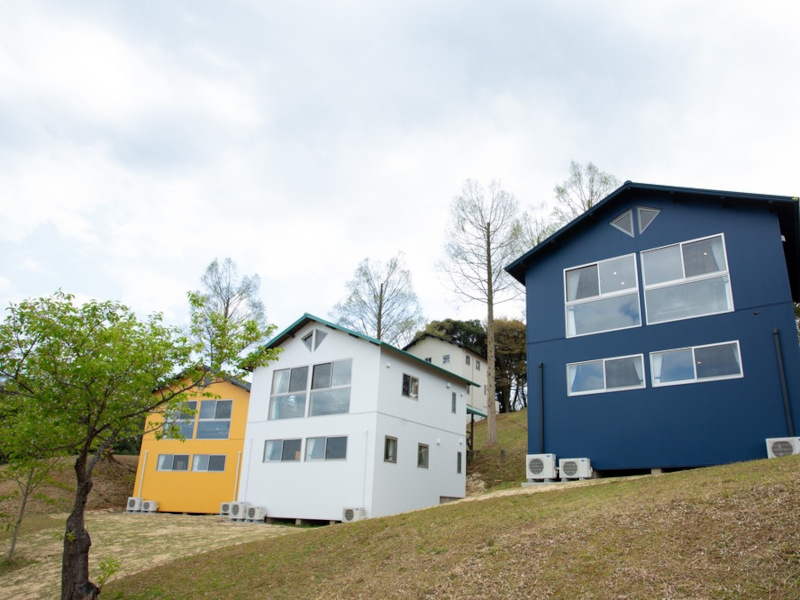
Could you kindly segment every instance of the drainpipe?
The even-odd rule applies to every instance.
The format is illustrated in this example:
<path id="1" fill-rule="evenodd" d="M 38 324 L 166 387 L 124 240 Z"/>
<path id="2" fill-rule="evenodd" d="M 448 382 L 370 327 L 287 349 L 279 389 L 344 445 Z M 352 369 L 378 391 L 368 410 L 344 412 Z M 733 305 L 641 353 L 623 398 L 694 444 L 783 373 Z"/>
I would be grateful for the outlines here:
<path id="1" fill-rule="evenodd" d="M 795 437 L 793 421 L 787 386 L 786 378 L 780 342 L 780 336 L 779 331 L 776 327 L 773 332 L 779 371 L 779 376 L 782 391 L 785 417 L 787 425 L 788 435 L 791 437 Z"/>
<path id="2" fill-rule="evenodd" d="M 543 370 L 543 364 L 541 361 L 538 365 L 539 373 L 539 414 L 540 436 L 540 453 L 545 454 L 545 439 L 544 416 L 544 383 L 543 379 L 544 375 Z"/>
<path id="3" fill-rule="evenodd" d="M 235 476 L 234 487 L 233 493 L 232 500 L 236 501 L 240 474 L 240 470 L 242 454 L 242 451 L 239 451 L 237 455 L 237 460 Z"/>
<path id="4" fill-rule="evenodd" d="M 137 497 L 141 497 L 141 492 L 145 475 L 146 465 L 148 453 L 150 451 L 146 450 L 145 451 L 142 463 L 141 478 L 140 476 L 139 484 L 136 495 Z"/>
<path id="5" fill-rule="evenodd" d="M 366 481 L 368 468 L 369 456 L 369 446 L 368 442 L 369 436 L 369 430 L 365 428 L 364 433 L 365 438 L 364 441 L 365 450 L 364 453 L 364 466 L 362 478 L 362 498 L 361 507 L 365 509 L 367 508 L 366 501 Z"/>

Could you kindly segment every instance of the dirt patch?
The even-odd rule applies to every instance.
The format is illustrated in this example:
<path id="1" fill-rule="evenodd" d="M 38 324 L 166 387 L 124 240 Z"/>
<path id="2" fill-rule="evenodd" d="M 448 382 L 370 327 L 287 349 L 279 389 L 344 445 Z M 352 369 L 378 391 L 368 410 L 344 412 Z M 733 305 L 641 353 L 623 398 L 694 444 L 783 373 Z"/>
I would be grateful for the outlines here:
<path id="1" fill-rule="evenodd" d="M 110 558 L 118 559 L 121 567 L 116 577 L 127 576 L 181 557 L 191 556 L 219 548 L 302 531 L 297 528 L 273 525 L 231 522 L 218 516 L 197 516 L 156 513 L 123 513 L 104 510 L 87 513 L 87 526 L 93 542 L 90 558 L 90 569 L 92 580 L 98 579 L 100 561 Z M 30 562 L 5 574 L 0 581 L 0 599 L 50 600 L 59 596 L 62 546 L 60 538 L 67 514 L 52 515 L 53 526 L 20 539 L 17 549 L 19 556 Z M 4 541 L 0 546 L 0 550 L 7 553 L 9 541 Z"/>

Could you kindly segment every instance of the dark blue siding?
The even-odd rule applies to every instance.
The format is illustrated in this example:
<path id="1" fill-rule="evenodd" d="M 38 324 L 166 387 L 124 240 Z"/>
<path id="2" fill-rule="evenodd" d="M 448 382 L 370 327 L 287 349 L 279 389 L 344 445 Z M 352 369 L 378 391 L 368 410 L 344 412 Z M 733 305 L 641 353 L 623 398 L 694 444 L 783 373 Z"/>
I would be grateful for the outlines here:
<path id="1" fill-rule="evenodd" d="M 687 203 L 664 201 L 663 196 L 642 191 L 636 198 L 615 204 L 611 210 L 583 223 L 565 239 L 531 263 L 526 274 L 529 382 L 529 453 L 542 452 L 539 415 L 539 363 L 544 365 L 544 451 L 563 457 L 590 457 L 594 469 L 605 470 L 699 466 L 766 457 L 764 438 L 788 435 L 773 332 L 779 331 L 794 419 L 795 435 L 800 435 L 800 356 L 787 271 L 777 217 L 765 206 L 726 206 L 719 202 Z M 651 248 L 724 233 L 735 312 L 646 326 L 641 272 L 639 276 L 642 327 L 567 339 L 565 333 L 563 269 L 636 252 L 638 268 L 642 268 L 638 253 Z M 723 342 L 736 340 L 740 343 L 744 378 L 652 388 L 649 352 Z M 643 353 L 647 386 L 640 390 L 567 397 L 567 363 Z M 639 205 L 662 210 L 644 233 L 631 238 L 607 224 L 614 217 Z"/>

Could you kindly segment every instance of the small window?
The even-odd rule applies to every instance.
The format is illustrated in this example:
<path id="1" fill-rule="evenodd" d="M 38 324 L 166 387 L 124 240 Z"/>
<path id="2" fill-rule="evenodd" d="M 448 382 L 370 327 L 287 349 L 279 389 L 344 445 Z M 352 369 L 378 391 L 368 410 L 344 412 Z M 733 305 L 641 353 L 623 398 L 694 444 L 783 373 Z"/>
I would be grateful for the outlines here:
<path id="1" fill-rule="evenodd" d="M 644 387 L 643 370 L 643 355 L 626 356 L 567 364 L 567 388 L 569 396 L 594 393 L 628 390 Z"/>
<path id="2" fill-rule="evenodd" d="M 476 371 L 480 371 L 481 369 L 481 364 L 479 360 L 477 360 L 476 359 L 475 364 Z"/>
<path id="3" fill-rule="evenodd" d="M 266 440 L 265 444 L 263 462 L 276 462 L 299 461 L 301 454 L 301 439 L 290 439 L 282 440 Z"/>
<path id="4" fill-rule="evenodd" d="M 407 374 L 403 374 L 402 387 L 402 395 L 414 399 L 418 399 L 418 392 L 419 382 L 417 378 Z"/>
<path id="5" fill-rule="evenodd" d="M 206 400 L 208 401 L 201 401 L 196 435 L 196 439 L 228 439 L 229 437 L 232 408 L 232 400 Z"/>
<path id="6" fill-rule="evenodd" d="M 397 463 L 397 438 L 387 436 L 385 437 L 384 452 L 384 461 L 391 463 Z"/>
<path id="7" fill-rule="evenodd" d="M 638 218 L 639 222 L 639 233 L 642 234 L 653 221 L 660 212 L 659 209 L 644 207 L 637 207 Z"/>
<path id="8" fill-rule="evenodd" d="M 442 358 L 442 363 L 445 364 L 449 364 L 450 362 L 450 356 L 449 354 L 445 354 Z"/>
<path id="9" fill-rule="evenodd" d="M 187 471 L 189 464 L 189 455 L 163 454 L 158 455 L 157 468 L 158 471 Z"/>
<path id="10" fill-rule="evenodd" d="M 347 436 L 337 436 L 335 437 L 322 437 L 308 438 L 306 444 L 306 460 L 337 460 L 346 459 L 347 445 Z"/>
<path id="11" fill-rule="evenodd" d="M 192 471 L 199 472 L 225 472 L 226 455 L 220 455 L 197 454 L 193 456 Z"/>
<path id="12" fill-rule="evenodd" d="M 471 357 L 468 355 L 466 355 L 465 358 L 465 362 L 467 366 L 469 366 L 471 362 Z"/>
<path id="13" fill-rule="evenodd" d="M 315 329 L 302 338 L 303 342 L 310 352 L 311 351 L 316 350 L 324 340 L 327 336 L 327 333 L 319 329 Z"/>
<path id="14" fill-rule="evenodd" d="M 456 392 L 452 392 L 451 395 L 451 411 L 454 415 L 457 411 L 457 396 Z"/>
<path id="15" fill-rule="evenodd" d="M 311 332 L 301 339 L 309 351 L 313 351 L 313 332 Z"/>
<path id="16" fill-rule="evenodd" d="M 424 360 L 427 362 L 432 363 L 432 357 L 426 357 Z"/>
<path id="17" fill-rule="evenodd" d="M 462 472 L 462 452 L 458 450 L 457 455 L 457 474 L 461 474 Z"/>
<path id="18" fill-rule="evenodd" d="M 652 381 L 654 387 L 737 378 L 743 377 L 740 350 L 738 340 L 726 343 L 669 350 L 650 353 Z"/>
<path id="19" fill-rule="evenodd" d="M 629 236 L 634 237 L 633 215 L 632 210 L 628 210 L 623 213 L 610 222 L 611 225 Z"/>
<path id="20" fill-rule="evenodd" d="M 429 468 L 429 446 L 425 444 L 419 444 L 418 449 L 417 466 L 420 468 Z"/>

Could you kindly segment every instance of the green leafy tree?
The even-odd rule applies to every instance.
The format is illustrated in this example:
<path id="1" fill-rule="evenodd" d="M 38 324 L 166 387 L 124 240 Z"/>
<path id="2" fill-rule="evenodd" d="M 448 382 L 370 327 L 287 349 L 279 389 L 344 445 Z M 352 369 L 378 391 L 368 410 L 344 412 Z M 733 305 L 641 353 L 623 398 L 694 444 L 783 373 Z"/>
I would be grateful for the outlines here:
<path id="1" fill-rule="evenodd" d="M 415 335 L 415 338 L 421 337 L 426 333 L 431 334 L 444 339 L 463 346 L 484 357 L 486 356 L 486 329 L 478 319 L 463 321 L 448 318 L 440 321 L 435 320 L 426 324 L 424 328 Z"/>
<path id="2" fill-rule="evenodd" d="M 558 226 L 562 226 L 577 217 L 596 204 L 617 188 L 620 184 L 619 180 L 614 176 L 599 170 L 593 163 L 588 162 L 585 166 L 571 160 L 569 170 L 569 176 L 564 182 L 555 186 L 554 191 L 557 203 L 553 211 L 553 219 Z"/>
<path id="3" fill-rule="evenodd" d="M 497 318 L 495 322 L 496 344 L 496 364 L 497 398 L 500 413 L 517 411 L 527 406 L 527 394 L 526 329 L 525 325 L 521 320 L 515 319 Z"/>
<path id="4" fill-rule="evenodd" d="M 365 258 L 357 267 L 353 279 L 347 282 L 348 295 L 346 299 L 334 306 L 331 317 L 339 324 L 393 345 L 402 345 L 409 341 L 414 331 L 423 321 L 422 312 L 416 295 L 413 290 L 410 271 L 403 267 L 403 254 L 399 253 L 385 264 Z"/>
<path id="5" fill-rule="evenodd" d="M 89 555 L 91 540 L 85 524 L 85 509 L 93 484 L 93 472 L 98 462 L 116 442 L 144 434 L 140 428 L 141 418 L 156 410 L 172 411 L 186 408 L 186 394 L 200 385 L 207 377 L 242 375 L 241 366 L 265 363 L 274 356 L 267 352 L 241 359 L 242 347 L 227 340 L 212 340 L 215 351 L 211 357 L 202 354 L 203 347 L 175 328 L 165 325 L 159 313 L 140 321 L 128 307 L 116 302 L 89 302 L 79 306 L 69 294 L 59 292 L 50 297 L 23 301 L 9 306 L 7 316 L 0 326 L 0 378 L 5 383 L 0 402 L 0 413 L 14 415 L 19 427 L 13 432 L 18 446 L 38 440 L 46 455 L 69 454 L 75 457 L 74 468 L 76 485 L 72 511 L 67 518 L 63 542 L 61 600 L 96 598 L 99 588 L 89 580 Z M 252 344 L 259 328 L 247 326 L 243 329 L 253 335 L 238 337 L 238 344 Z M 200 328 L 194 312 L 192 328 Z M 228 329 L 223 328 L 217 333 L 224 336 Z"/>
<path id="6" fill-rule="evenodd" d="M 487 306 L 486 330 L 487 338 L 487 394 L 490 399 L 495 398 L 495 344 L 494 311 L 495 305 L 518 296 L 521 290 L 503 268 L 520 255 L 523 247 L 522 232 L 517 200 L 512 194 L 502 189 L 499 182 L 493 180 L 485 190 L 477 181 L 467 180 L 463 186 L 460 194 L 453 199 L 450 208 L 450 220 L 445 248 L 445 259 L 439 263 L 439 269 L 447 276 L 451 289 L 469 301 L 479 301 Z M 486 445 L 491 446 L 497 444 L 496 415 L 495 402 L 488 402 Z"/>

